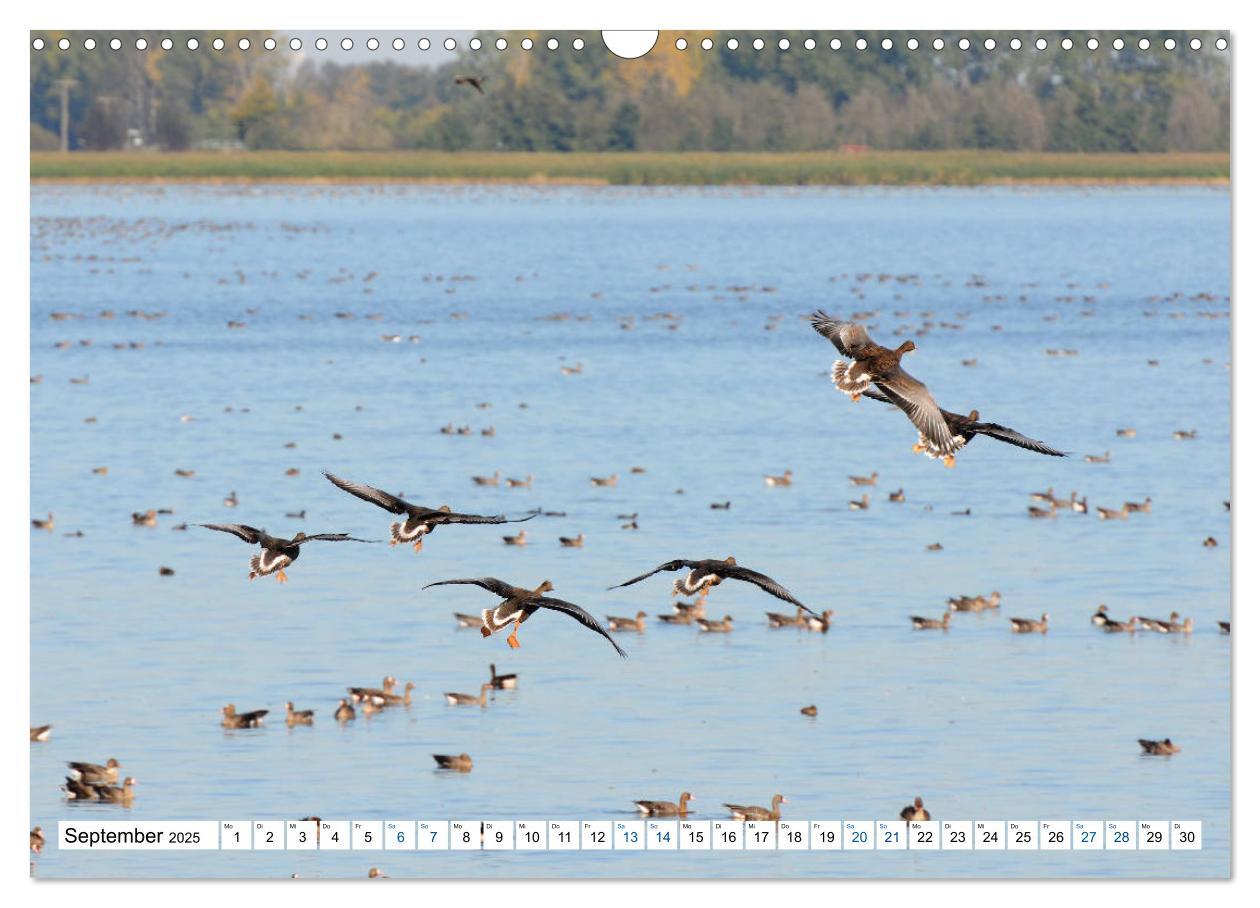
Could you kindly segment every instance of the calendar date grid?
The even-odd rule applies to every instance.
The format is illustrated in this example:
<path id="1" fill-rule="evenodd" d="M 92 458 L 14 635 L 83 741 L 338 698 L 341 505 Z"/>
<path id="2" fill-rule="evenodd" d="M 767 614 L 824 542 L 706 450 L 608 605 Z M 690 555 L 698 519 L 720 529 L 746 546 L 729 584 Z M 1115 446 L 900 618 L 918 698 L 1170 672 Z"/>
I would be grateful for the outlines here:
<path id="1" fill-rule="evenodd" d="M 1202 849 L 1202 822 L 1181 820 L 797 820 L 757 821 L 650 818 L 619 820 L 377 820 L 59 821 L 57 848 L 68 850 L 380 851 L 982 851 L 1158 851 Z"/>

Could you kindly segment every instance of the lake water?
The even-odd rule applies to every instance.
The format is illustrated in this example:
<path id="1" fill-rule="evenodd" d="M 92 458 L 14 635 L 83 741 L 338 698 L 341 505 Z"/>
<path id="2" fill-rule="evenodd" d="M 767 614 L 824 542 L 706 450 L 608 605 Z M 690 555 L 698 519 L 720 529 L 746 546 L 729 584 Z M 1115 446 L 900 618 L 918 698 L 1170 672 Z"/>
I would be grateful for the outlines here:
<path id="1" fill-rule="evenodd" d="M 1230 640 L 1215 625 L 1230 616 L 1230 197 L 1212 188 L 900 190 L 38 186 L 32 195 L 31 480 L 31 515 L 56 514 L 55 532 L 31 532 L 31 722 L 55 724 L 51 742 L 31 746 L 31 813 L 51 839 L 35 870 L 40 877 L 362 877 L 372 864 L 394 877 L 784 877 L 1226 876 L 1230 871 Z M 888 819 L 919 794 L 935 819 L 1202 819 L 1202 852 L 226 853 L 59 852 L 51 843 L 58 819 L 631 819 L 635 798 L 672 799 L 691 790 L 697 818 L 724 818 L 723 802 L 767 805 L 781 791 L 790 819 Z M 521 630 L 521 650 L 456 627 L 452 611 L 477 612 L 494 601 L 477 587 L 419 588 L 436 579 L 492 575 L 530 588 L 544 579 L 598 616 L 669 612 L 671 575 L 607 593 L 604 589 L 669 559 L 729 556 L 778 579 L 811 607 L 836 611 L 830 634 L 768 629 L 763 613 L 787 605 L 734 581 L 712 592 L 708 614 L 736 618 L 728 636 L 652 621 L 645 634 L 620 634 L 628 660 L 567 617 L 542 612 Z M 861 310 L 884 343 L 904 324 L 920 349 L 905 362 L 945 407 L 1009 425 L 1074 455 L 1048 459 L 981 437 L 949 469 L 914 453 L 911 424 L 873 401 L 851 402 L 826 379 L 835 351 L 800 318 L 819 306 L 845 316 Z M 277 533 L 343 531 L 384 541 L 391 516 L 330 486 L 323 468 L 431 504 L 485 513 L 565 512 L 527 523 L 529 546 L 505 547 L 502 527 L 439 528 L 418 556 L 403 546 L 311 543 L 282 584 L 246 580 L 250 546 L 180 522 L 245 522 Z M 111 758 L 139 781 L 133 807 L 67 804 L 58 792 L 66 761 Z M 377 685 L 387 672 L 416 683 L 415 703 L 339 727 L 331 716 L 347 685 Z M 1100 602 L 1116 617 L 1192 615 L 1193 636 L 1103 634 L 1089 619 Z M 949 633 L 912 631 L 909 615 L 940 616 L 948 596 L 1002 591 L 1000 611 L 957 615 Z M 447 707 L 443 691 L 476 691 L 491 661 L 522 679 L 483 710 Z M 1091 513 L 1029 520 L 1029 491 L 1087 495 Z M 220 707 L 272 710 L 261 730 L 225 732 Z M 850 511 L 850 474 L 880 473 L 867 511 Z M 467 751 L 476 763 L 469 775 L 435 773 L 430 754 Z M 1153 511 L 1101 522 L 1092 510 L 1149 497 Z M 1143 757 L 1135 739 L 1170 737 L 1184 749 L 1172 759 Z M 531 489 L 478 488 L 470 475 L 534 476 Z M 1048 634 L 1012 635 L 1006 618 L 1046 613 Z M 318 710 L 314 727 L 285 728 L 284 702 Z M 132 526 L 131 512 L 168 507 L 157 527 Z M 768 489 L 761 475 L 788 469 L 794 485 Z M 440 434 L 448 423 L 473 426 L 471 437 Z M 616 488 L 595 488 L 588 477 L 614 473 Z M 561 549 L 556 537 L 580 534 L 584 548 Z"/>

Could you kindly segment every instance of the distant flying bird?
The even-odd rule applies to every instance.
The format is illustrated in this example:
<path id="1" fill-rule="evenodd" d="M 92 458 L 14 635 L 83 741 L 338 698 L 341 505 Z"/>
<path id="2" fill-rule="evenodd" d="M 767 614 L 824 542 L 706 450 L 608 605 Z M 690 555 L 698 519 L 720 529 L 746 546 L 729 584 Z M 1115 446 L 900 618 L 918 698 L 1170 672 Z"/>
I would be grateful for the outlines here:
<path id="1" fill-rule="evenodd" d="M 476 89 L 478 93 L 484 95 L 484 90 L 482 86 L 483 77 L 474 75 L 461 75 L 455 77 L 454 82 L 457 85 L 469 85 Z"/>
<path id="2" fill-rule="evenodd" d="M 198 524 L 205 528 L 233 534 L 247 543 L 261 545 L 261 551 L 250 558 L 249 580 L 275 573 L 279 582 L 288 582 L 284 569 L 299 558 L 301 545 L 311 541 L 350 541 L 367 543 L 371 541 L 351 537 L 343 533 L 323 533 L 310 535 L 300 532 L 291 539 L 273 537 L 260 530 L 247 525 L 222 525 Z"/>
<path id="3" fill-rule="evenodd" d="M 845 359 L 838 360 L 833 364 L 832 379 L 838 389 L 848 393 L 855 402 L 873 383 L 886 394 L 907 416 L 919 431 L 932 455 L 945 458 L 946 466 L 953 466 L 953 456 L 965 443 L 962 437 L 952 431 L 926 386 L 901 368 L 900 361 L 904 355 L 917 349 L 913 341 L 906 341 L 895 349 L 886 348 L 874 342 L 863 326 L 854 322 L 839 322 L 820 310 L 816 310 L 811 319 L 814 329 L 833 344 Z"/>
<path id="4" fill-rule="evenodd" d="M 650 571 L 608 589 L 612 589 L 633 585 L 657 573 L 677 571 L 685 567 L 690 569 L 688 574 L 674 581 L 673 590 L 674 595 L 694 596 L 699 593 L 702 602 L 712 587 L 721 583 L 723 579 L 738 580 L 754 584 L 773 596 L 796 605 L 812 615 L 817 614 L 800 602 L 785 587 L 763 574 L 738 565 L 733 555 L 724 560 L 711 559 L 695 560 L 679 559 L 667 562 Z"/>
<path id="5" fill-rule="evenodd" d="M 326 478 L 337 487 L 363 500 L 376 505 L 394 514 L 406 515 L 405 520 L 391 524 L 391 546 L 403 543 L 412 543 L 414 551 L 419 552 L 423 545 L 423 536 L 432 532 L 437 526 L 455 524 L 499 524 L 529 520 L 537 515 L 532 514 L 524 518 L 510 520 L 501 515 L 486 516 L 453 512 L 449 506 L 444 505 L 435 509 L 409 503 L 401 498 L 374 487 L 349 481 L 325 472 Z"/>
<path id="6" fill-rule="evenodd" d="M 573 603 L 542 595 L 554 589 L 550 581 L 545 581 L 534 590 L 518 588 L 492 577 L 444 580 L 426 585 L 425 589 L 436 585 L 465 584 L 476 585 L 502 598 L 502 602 L 495 608 L 483 610 L 481 634 L 486 637 L 512 624 L 512 631 L 506 640 L 509 646 L 516 649 L 520 646 L 517 636 L 520 626 L 540 608 L 563 612 L 605 638 L 624 659 L 627 655 L 592 615 Z"/>
<path id="7" fill-rule="evenodd" d="M 977 435 L 983 435 L 1043 455 L 1055 457 L 1067 457 L 1066 453 L 1039 441 L 1029 438 L 1010 428 L 996 423 L 979 422 L 979 412 L 973 409 L 966 416 L 945 410 L 940 411 L 949 429 L 955 436 L 963 439 L 959 448 L 966 445 Z M 921 452 L 934 459 L 942 457 L 928 442 L 921 432 L 919 442 L 913 447 L 916 453 Z M 905 409 L 905 407 L 879 391 L 867 389 L 862 396 Z"/>

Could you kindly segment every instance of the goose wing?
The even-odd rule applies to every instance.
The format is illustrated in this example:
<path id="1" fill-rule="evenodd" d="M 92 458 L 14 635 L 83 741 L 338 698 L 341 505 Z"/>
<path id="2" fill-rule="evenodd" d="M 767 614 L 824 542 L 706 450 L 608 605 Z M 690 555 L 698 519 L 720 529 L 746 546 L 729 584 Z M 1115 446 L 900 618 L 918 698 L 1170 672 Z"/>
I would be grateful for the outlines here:
<path id="1" fill-rule="evenodd" d="M 364 484 L 357 483 L 344 479 L 325 471 L 324 475 L 333 484 L 344 491 L 395 514 L 405 514 L 416 507 L 396 496 L 377 488 Z"/>
<path id="2" fill-rule="evenodd" d="M 942 455 L 953 454 L 963 446 L 950 429 L 940 409 L 925 385 L 898 366 L 889 377 L 877 382 L 878 387 L 904 412 L 933 448 Z"/>
<path id="3" fill-rule="evenodd" d="M 1044 455 L 1064 458 L 1067 454 L 1040 441 L 1029 438 L 1014 430 L 996 423 L 974 423 L 967 427 L 971 431 Z"/>
<path id="4" fill-rule="evenodd" d="M 575 619 L 591 630 L 603 636 L 614 648 L 622 658 L 627 658 L 627 654 L 613 639 L 592 615 L 578 605 L 562 600 L 549 597 L 540 597 L 531 600 L 531 604 L 544 608 L 561 612 Z"/>
<path id="5" fill-rule="evenodd" d="M 670 572 L 678 570 L 684 567 L 693 568 L 697 566 L 698 562 L 682 559 L 679 559 L 667 562 L 645 573 L 620 584 L 607 588 L 613 589 L 632 585 L 648 578 L 659 572 Z"/>
<path id="6" fill-rule="evenodd" d="M 818 333 L 830 340 L 842 355 L 850 359 L 855 359 L 857 351 L 872 343 L 871 339 L 864 326 L 854 322 L 841 322 L 826 314 L 822 309 L 814 311 L 811 317 L 811 324 Z"/>
<path id="7" fill-rule="evenodd" d="M 434 512 L 428 516 L 434 517 L 436 523 L 453 524 L 500 524 L 527 521 L 539 515 L 535 513 L 522 518 L 509 519 L 502 515 L 482 515 L 445 512 Z"/>
<path id="8" fill-rule="evenodd" d="M 512 599 L 517 593 L 516 588 L 496 578 L 490 577 L 478 578 L 452 579 L 426 584 L 423 589 L 439 585 L 462 584 L 476 585 L 505 599 Z"/>
<path id="9" fill-rule="evenodd" d="M 202 527 L 222 532 L 231 533 L 249 544 L 257 544 L 268 538 L 264 532 L 256 528 L 246 525 L 234 524 L 228 525 L 198 524 Z"/>
<path id="10" fill-rule="evenodd" d="M 320 533 L 307 535 L 299 539 L 288 540 L 288 544 L 299 546 L 307 542 L 314 541 L 351 541 L 363 543 L 372 543 L 372 540 L 366 540 L 352 537 L 345 533 Z"/>
<path id="11" fill-rule="evenodd" d="M 759 587 L 766 592 L 784 601 L 792 603 L 815 617 L 820 617 L 812 610 L 796 599 L 789 591 L 776 581 L 769 577 L 756 571 L 740 566 L 722 568 L 719 572 L 724 576 L 733 579 L 751 583 Z"/>

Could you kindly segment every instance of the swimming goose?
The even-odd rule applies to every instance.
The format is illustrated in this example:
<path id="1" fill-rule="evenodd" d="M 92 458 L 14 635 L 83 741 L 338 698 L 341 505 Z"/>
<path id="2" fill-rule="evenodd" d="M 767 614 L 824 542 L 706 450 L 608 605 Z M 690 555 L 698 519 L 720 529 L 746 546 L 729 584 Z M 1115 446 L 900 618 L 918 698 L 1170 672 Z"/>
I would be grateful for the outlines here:
<path id="1" fill-rule="evenodd" d="M 1139 512 L 1150 513 L 1152 509 L 1152 500 L 1148 495 L 1143 502 L 1139 503 L 1129 502 L 1125 502 L 1122 507 L 1127 512 Z"/>
<path id="2" fill-rule="evenodd" d="M 1027 512 L 1031 518 L 1042 519 L 1057 518 L 1057 508 L 1053 507 L 1047 510 L 1033 506 L 1027 506 Z"/>
<path id="3" fill-rule="evenodd" d="M 900 818 L 908 823 L 912 821 L 926 821 L 930 820 L 930 814 L 924 807 L 922 797 L 915 797 L 913 805 L 904 807 L 899 814 Z"/>
<path id="4" fill-rule="evenodd" d="M 613 487 L 617 485 L 618 478 L 618 474 L 614 473 L 606 477 L 590 477 L 590 484 L 597 487 Z"/>
<path id="5" fill-rule="evenodd" d="M 793 604 L 811 614 L 816 614 L 793 596 L 781 585 L 764 574 L 739 566 L 732 555 L 723 560 L 711 559 L 694 560 L 678 559 L 667 562 L 647 572 L 608 589 L 631 586 L 660 572 L 671 572 L 686 568 L 691 570 L 683 577 L 675 580 L 672 588 L 674 595 L 693 596 L 699 594 L 697 604 L 704 601 L 710 589 L 726 579 L 738 580 L 753 584 L 775 597 Z"/>
<path id="6" fill-rule="evenodd" d="M 795 616 L 780 613 L 770 612 L 766 612 L 769 622 L 769 626 L 773 628 L 792 627 L 802 627 L 805 623 L 805 610 L 798 606 Z"/>
<path id="7" fill-rule="evenodd" d="M 818 710 L 816 705 L 808 705 L 800 709 L 800 713 L 808 717 L 816 717 L 818 714 Z"/>
<path id="8" fill-rule="evenodd" d="M 705 605 L 701 602 L 693 604 L 675 600 L 673 604 L 674 613 L 657 615 L 658 619 L 669 624 L 691 624 L 697 618 L 705 617 Z"/>
<path id="9" fill-rule="evenodd" d="M 506 478 L 506 483 L 509 488 L 531 488 L 533 479 L 532 474 L 528 474 L 524 479 L 518 479 L 510 477 Z"/>
<path id="10" fill-rule="evenodd" d="M 1105 625 L 1110 619 L 1107 613 L 1107 606 L 1101 603 L 1092 617 L 1091 615 L 1091 621 L 1094 625 L 1101 626 Z"/>
<path id="11" fill-rule="evenodd" d="M 927 448 L 935 456 L 943 457 L 947 466 L 953 466 L 955 453 L 965 444 L 965 439 L 950 429 L 943 415 L 926 386 L 903 370 L 900 364 L 902 357 L 916 350 L 915 342 L 907 340 L 895 349 L 884 348 L 872 340 L 864 327 L 854 322 L 838 322 L 820 309 L 813 314 L 811 322 L 817 332 L 831 341 L 844 358 L 834 362 L 831 378 L 838 389 L 848 394 L 856 402 L 873 383 L 897 406 L 902 410 L 919 431 Z"/>
<path id="12" fill-rule="evenodd" d="M 780 794 L 775 794 L 772 799 L 770 809 L 758 806 L 746 806 L 730 804 L 722 805 L 730 810 L 733 819 L 745 821 L 778 821 L 781 816 L 780 805 L 789 801 Z"/>
<path id="13" fill-rule="evenodd" d="M 50 532 L 55 529 L 55 519 L 53 513 L 49 511 L 46 519 L 36 518 L 31 519 L 31 524 L 33 528 L 45 530 Z"/>
<path id="14" fill-rule="evenodd" d="M 225 525 L 197 524 L 202 527 L 234 535 L 247 543 L 260 545 L 261 551 L 251 557 L 248 579 L 252 581 L 257 577 L 275 574 L 279 583 L 287 582 L 286 568 L 299 558 L 301 545 L 311 541 L 348 541 L 367 543 L 371 541 L 352 537 L 344 533 L 331 533 L 307 534 L 299 531 L 291 540 L 268 535 L 265 531 L 246 525 Z"/>
<path id="15" fill-rule="evenodd" d="M 940 620 L 916 616 L 911 616 L 913 628 L 917 630 L 930 629 L 935 629 L 948 630 L 951 618 L 951 612 L 946 612 Z"/>
<path id="16" fill-rule="evenodd" d="M 1011 624 L 1011 631 L 1018 633 L 1029 633 L 1038 632 L 1044 634 L 1048 631 L 1048 614 L 1042 613 L 1040 620 L 1013 618 L 1009 619 Z"/>
<path id="17" fill-rule="evenodd" d="M 730 633 L 732 629 L 733 618 L 727 614 L 721 621 L 711 620 L 697 617 L 696 622 L 699 626 L 702 633 Z"/>
<path id="18" fill-rule="evenodd" d="M 645 629 L 645 619 L 648 614 L 644 611 L 640 610 L 634 618 L 610 616 L 606 616 L 608 621 L 608 629 L 611 631 L 635 631 L 639 633 L 643 633 Z"/>
<path id="19" fill-rule="evenodd" d="M 439 585 L 468 584 L 479 586 L 503 599 L 497 607 L 482 611 L 483 624 L 481 630 L 484 638 L 512 624 L 512 630 L 507 639 L 508 645 L 514 649 L 520 646 L 517 636 L 521 624 L 530 618 L 539 608 L 561 612 L 578 621 L 589 629 L 603 636 L 624 659 L 627 655 L 608 633 L 587 611 L 572 603 L 543 595 L 555 589 L 550 581 L 545 581 L 533 590 L 515 587 L 493 577 L 445 580 L 427 584 L 424 589 Z"/>
<path id="20" fill-rule="evenodd" d="M 1177 611 L 1173 611 L 1167 621 L 1138 616 L 1137 620 L 1143 629 L 1166 634 L 1173 630 L 1180 616 Z"/>
<path id="21" fill-rule="evenodd" d="M 977 612 L 999 608 L 1001 603 L 1001 592 L 993 591 L 988 597 L 982 595 L 953 597 L 947 600 L 949 606 L 952 611 L 965 612 Z"/>
<path id="22" fill-rule="evenodd" d="M 136 783 L 133 777 L 128 776 L 123 782 L 121 786 L 97 785 L 92 787 L 97 800 L 125 804 L 129 804 L 134 796 L 134 787 Z"/>
<path id="23" fill-rule="evenodd" d="M 485 707 L 487 704 L 487 692 L 493 688 L 492 683 L 483 683 L 480 688 L 480 696 L 463 693 L 449 692 L 443 693 L 448 705 L 457 706 L 476 706 Z"/>
<path id="24" fill-rule="evenodd" d="M 782 475 L 763 474 L 763 479 L 766 485 L 770 487 L 785 487 L 792 485 L 792 472 L 790 469 L 784 471 Z"/>
<path id="25" fill-rule="evenodd" d="M 850 475 L 848 478 L 852 486 L 875 486 L 877 483 L 878 472 L 873 472 L 868 476 L 862 476 Z"/>
<path id="26" fill-rule="evenodd" d="M 500 524 L 512 522 L 522 522 L 533 518 L 533 514 L 523 518 L 510 520 L 501 515 L 488 516 L 453 512 L 449 506 L 443 505 L 436 509 L 409 503 L 401 498 L 374 487 L 349 481 L 325 472 L 326 478 L 340 489 L 397 515 L 405 515 L 403 521 L 391 523 L 391 545 L 411 543 L 415 551 L 419 552 L 423 545 L 423 538 L 439 526 L 461 524 Z"/>
<path id="27" fill-rule="evenodd" d="M 412 701 L 412 692 L 415 688 L 414 682 L 408 681 L 404 686 L 404 693 L 400 695 L 391 692 L 386 694 L 383 701 L 380 705 L 387 706 L 410 706 Z M 369 698 L 364 705 L 376 705 L 377 701 L 373 698 Z"/>
<path id="28" fill-rule="evenodd" d="M 354 702 L 358 703 L 372 701 L 381 706 L 392 693 L 398 681 L 391 675 L 387 675 L 383 680 L 380 688 L 364 687 L 348 687 L 347 690 Z"/>
<path id="29" fill-rule="evenodd" d="M 1173 743 L 1168 737 L 1161 741 L 1157 740 L 1138 739 L 1139 744 L 1146 755 L 1155 755 L 1170 756 L 1180 752 L 1181 748 Z"/>
<path id="30" fill-rule="evenodd" d="M 583 547 L 584 541 L 584 534 L 580 533 L 575 537 L 559 537 L 559 541 L 562 547 L 577 548 Z"/>
<path id="31" fill-rule="evenodd" d="M 242 713 L 237 713 L 234 704 L 229 704 L 221 709 L 223 717 L 221 725 L 226 728 L 258 728 L 262 723 L 262 719 L 270 711 L 265 709 Z"/>
<path id="32" fill-rule="evenodd" d="M 860 500 L 849 500 L 848 505 L 851 510 L 865 510 L 869 508 L 869 503 L 870 501 L 869 494 L 864 494 Z"/>
<path id="33" fill-rule="evenodd" d="M 1086 455 L 1084 458 L 1085 462 L 1090 463 L 1110 463 L 1111 457 L 1109 450 L 1102 455 Z"/>
<path id="34" fill-rule="evenodd" d="M 339 722 L 344 722 L 356 719 L 356 713 L 354 707 L 350 705 L 346 698 L 340 698 L 339 705 L 334 714 L 334 718 Z"/>
<path id="35" fill-rule="evenodd" d="M 501 472 L 497 471 L 491 476 L 481 476 L 475 475 L 471 477 L 472 481 L 477 485 L 482 486 L 498 486 Z"/>
<path id="36" fill-rule="evenodd" d="M 694 799 L 690 792 L 683 792 L 678 802 L 643 800 L 634 801 L 641 813 L 648 816 L 679 816 L 686 815 L 689 811 L 688 802 Z"/>
<path id="37" fill-rule="evenodd" d="M 439 769 L 443 769 L 466 773 L 471 771 L 473 767 L 473 762 L 470 756 L 464 752 L 458 755 L 448 755 L 432 754 L 433 758 L 437 764 Z"/>
<path id="38" fill-rule="evenodd" d="M 835 610 L 827 609 L 820 616 L 810 615 L 805 617 L 805 626 L 808 631 L 826 633 L 830 627 Z"/>
<path id="39" fill-rule="evenodd" d="M 1202 546 L 1208 548 L 1213 548 L 1218 547 L 1219 543 L 1214 537 L 1210 536 L 1203 541 Z"/>
<path id="40" fill-rule="evenodd" d="M 53 726 L 51 724 L 35 727 L 30 727 L 30 742 L 45 742 L 49 740 Z"/>
<path id="41" fill-rule="evenodd" d="M 109 758 L 104 765 L 87 762 L 70 761 L 66 764 L 70 769 L 70 777 L 77 781 L 90 785 L 103 784 L 112 784 L 118 781 L 120 763 L 114 758 Z"/>
<path id="42" fill-rule="evenodd" d="M 1104 631 L 1111 633 L 1132 633 L 1136 630 L 1138 619 L 1132 616 L 1127 622 L 1120 622 L 1107 618 L 1101 625 Z"/>
<path id="43" fill-rule="evenodd" d="M 1193 430 L 1180 430 L 1174 431 L 1173 436 L 1176 440 L 1192 440 L 1197 438 L 1197 430 L 1191 429 Z"/>
<path id="44" fill-rule="evenodd" d="M 154 527 L 158 525 L 156 509 L 150 509 L 144 512 L 133 512 L 131 516 L 132 517 L 133 525 Z"/>
<path id="45" fill-rule="evenodd" d="M 1099 506 L 1094 509 L 1100 520 L 1127 520 L 1129 512 L 1125 508 L 1117 509 L 1110 509 Z"/>
<path id="46" fill-rule="evenodd" d="M 1043 492 L 1034 492 L 1028 494 L 1033 500 L 1048 503 L 1054 499 L 1055 494 L 1052 486 Z"/>
<path id="47" fill-rule="evenodd" d="M 527 543 L 527 531 L 521 530 L 516 534 L 502 537 L 504 543 L 509 545 L 520 546 L 525 546 Z"/>
<path id="48" fill-rule="evenodd" d="M 313 723 L 314 710 L 295 710 L 292 701 L 286 702 L 286 724 L 291 727 L 295 725 L 309 725 Z"/>
<path id="49" fill-rule="evenodd" d="M 1078 513 L 1087 513 L 1089 509 L 1087 498 L 1082 497 L 1071 502 L 1071 511 Z"/>
<path id="50" fill-rule="evenodd" d="M 518 676 L 514 673 L 498 675 L 495 664 L 490 663 L 490 671 L 491 685 L 496 689 L 517 689 Z"/>
<path id="51" fill-rule="evenodd" d="M 956 438 L 962 439 L 959 449 L 972 441 L 976 435 L 983 435 L 1045 456 L 1066 457 L 1066 453 L 1052 447 L 1043 442 L 1032 439 L 1004 425 L 988 422 L 980 422 L 978 410 L 973 410 L 964 415 L 941 409 L 941 414 L 948 428 Z M 953 456 L 941 454 L 921 432 L 919 440 L 911 449 L 916 453 L 925 453 L 930 459 L 945 459 L 947 467 L 953 465 Z M 903 411 L 908 404 L 898 402 L 885 388 L 885 393 L 868 389 L 862 395 L 871 399 L 901 407 Z"/>
<path id="52" fill-rule="evenodd" d="M 889 494 L 888 500 L 891 502 L 900 503 L 904 503 L 906 500 L 905 494 L 903 489 L 899 488 L 899 489 Z"/>

